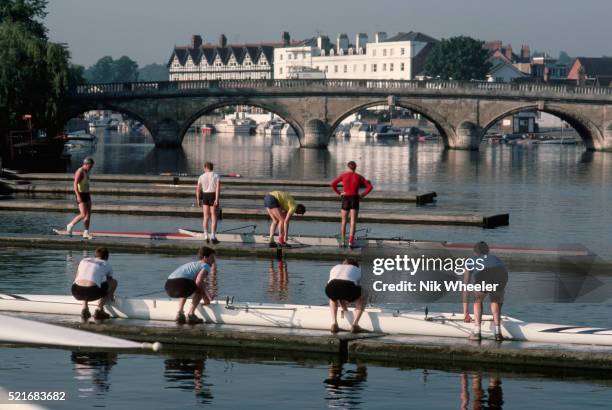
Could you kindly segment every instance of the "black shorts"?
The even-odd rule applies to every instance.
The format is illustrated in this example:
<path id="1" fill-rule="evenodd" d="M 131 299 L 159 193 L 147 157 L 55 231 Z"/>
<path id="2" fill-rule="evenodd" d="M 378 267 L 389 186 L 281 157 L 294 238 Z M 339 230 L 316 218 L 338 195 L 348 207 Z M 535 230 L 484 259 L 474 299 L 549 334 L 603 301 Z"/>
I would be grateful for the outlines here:
<path id="1" fill-rule="evenodd" d="M 173 298 L 186 298 L 192 295 L 197 289 L 195 281 L 189 279 L 183 278 L 178 278 L 174 279 L 168 279 L 165 284 L 165 290 L 168 295 Z"/>
<path id="2" fill-rule="evenodd" d="M 348 211 L 351 210 L 359 210 L 360 199 L 359 196 L 343 196 L 342 201 L 342 210 Z"/>
<path id="3" fill-rule="evenodd" d="M 264 206 L 269 209 L 271 209 L 280 208 L 280 204 L 279 204 L 277 199 L 273 196 L 268 194 L 264 196 Z"/>
<path id="4" fill-rule="evenodd" d="M 506 269 L 501 267 L 495 267 L 493 268 L 486 268 L 482 271 L 476 273 L 474 277 L 474 284 L 480 284 L 483 282 L 488 285 L 497 285 L 496 290 L 488 292 L 475 292 L 476 297 L 482 299 L 488 294 L 492 302 L 503 302 L 505 290 L 508 280 L 508 273 Z"/>
<path id="5" fill-rule="evenodd" d="M 216 194 L 217 193 L 213 192 L 202 193 L 201 205 L 212 206 L 213 206 L 216 200 Z"/>
<path id="6" fill-rule="evenodd" d="M 85 203 L 90 203 L 91 201 L 91 197 L 90 193 L 80 193 L 81 199 L 82 201 L 80 202 Z M 77 203 L 79 203 L 78 196 L 77 198 Z"/>
<path id="7" fill-rule="evenodd" d="M 75 283 L 72 285 L 71 292 L 75 299 L 81 301 L 94 301 L 105 297 L 108 293 L 108 282 L 102 282 L 101 287 L 95 286 L 80 286 Z"/>
<path id="8" fill-rule="evenodd" d="M 349 302 L 353 302 L 361 297 L 362 292 L 362 288 L 351 281 L 345 280 L 333 279 L 327 284 L 325 288 L 325 292 L 328 298 L 335 301 L 341 300 Z"/>

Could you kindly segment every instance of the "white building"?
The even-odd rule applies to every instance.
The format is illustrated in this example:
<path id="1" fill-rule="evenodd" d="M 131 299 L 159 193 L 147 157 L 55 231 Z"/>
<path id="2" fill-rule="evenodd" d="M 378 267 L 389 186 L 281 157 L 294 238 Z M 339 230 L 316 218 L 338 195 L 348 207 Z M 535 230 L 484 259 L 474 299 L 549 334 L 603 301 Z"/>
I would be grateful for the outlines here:
<path id="1" fill-rule="evenodd" d="M 275 46 L 281 46 L 288 43 L 288 34 L 283 33 L 285 43 L 279 43 L 235 45 L 227 45 L 226 37 L 222 35 L 218 45 L 203 44 L 202 37 L 198 35 L 192 36 L 192 45 L 175 47 L 168 62 L 169 76 L 170 81 L 207 80 L 222 80 L 237 79 L 241 80 L 254 79 L 270 79 L 273 75 L 273 51 Z"/>
<path id="2" fill-rule="evenodd" d="M 369 43 L 367 34 L 358 33 L 353 44 L 350 44 L 348 36 L 344 34 L 338 35 L 336 44 L 332 44 L 327 36 L 321 36 L 274 49 L 274 79 L 300 78 L 296 73 L 314 69 L 324 73 L 326 79 L 382 79 L 411 80 L 422 73 L 427 55 L 436 40 L 424 34 L 416 32 L 400 33 L 390 38 L 383 32 L 377 32 L 374 36 L 374 41 Z"/>

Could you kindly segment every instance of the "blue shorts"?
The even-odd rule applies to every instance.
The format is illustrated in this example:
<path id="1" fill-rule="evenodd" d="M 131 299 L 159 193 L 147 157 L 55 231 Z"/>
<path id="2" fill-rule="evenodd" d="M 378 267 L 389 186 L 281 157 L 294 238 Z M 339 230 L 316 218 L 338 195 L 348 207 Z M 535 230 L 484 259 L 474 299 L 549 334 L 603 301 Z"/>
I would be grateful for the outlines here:
<path id="1" fill-rule="evenodd" d="M 280 206 L 277 199 L 273 196 L 268 194 L 264 196 L 264 206 L 269 209 L 273 209 L 281 207 Z"/>

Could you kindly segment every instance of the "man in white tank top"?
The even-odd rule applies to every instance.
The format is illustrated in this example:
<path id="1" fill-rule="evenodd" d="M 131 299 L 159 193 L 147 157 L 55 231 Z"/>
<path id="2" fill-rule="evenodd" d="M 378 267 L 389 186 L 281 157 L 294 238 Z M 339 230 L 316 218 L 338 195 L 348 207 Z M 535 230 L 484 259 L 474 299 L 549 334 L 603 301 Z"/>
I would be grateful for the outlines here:
<path id="1" fill-rule="evenodd" d="M 351 327 L 351 333 L 357 333 L 365 331 L 357 325 L 363 313 L 365 302 L 365 295 L 359 283 L 361 279 L 361 270 L 357 262 L 352 259 L 346 259 L 343 263 L 335 266 L 331 269 L 328 283 L 326 284 L 325 292 L 330 301 L 329 303 L 331 312 L 332 319 L 331 332 L 335 334 L 340 330 L 337 321 L 337 316 L 338 304 L 342 305 L 342 317 L 344 317 L 344 312 L 348 311 L 348 303 L 356 302 L 356 306 Z"/>
<path id="2" fill-rule="evenodd" d="M 77 270 L 75 280 L 70 291 L 77 300 L 83 301 L 83 309 L 81 313 L 82 318 L 86 320 L 90 318 L 91 314 L 88 306 L 88 302 L 99 300 L 97 309 L 94 314 L 94 318 L 100 320 L 109 319 L 110 315 L 104 311 L 104 305 L 114 297 L 114 293 L 117 287 L 117 281 L 112 277 L 113 273 L 112 268 L 108 262 L 109 253 L 106 248 L 102 247 L 95 250 L 95 258 L 86 258 L 81 261 Z"/>
<path id="3" fill-rule="evenodd" d="M 203 213 L 203 229 L 204 239 L 209 243 L 218 244 L 219 242 L 216 236 L 217 226 L 218 212 L 220 200 L 220 193 L 221 185 L 219 175 L 213 171 L 214 165 L 210 162 L 204 163 L 204 173 L 198 179 L 196 190 L 196 201 L 198 206 L 202 207 Z M 211 227 L 211 233 L 210 240 L 208 235 L 209 225 L 209 220 Z"/>

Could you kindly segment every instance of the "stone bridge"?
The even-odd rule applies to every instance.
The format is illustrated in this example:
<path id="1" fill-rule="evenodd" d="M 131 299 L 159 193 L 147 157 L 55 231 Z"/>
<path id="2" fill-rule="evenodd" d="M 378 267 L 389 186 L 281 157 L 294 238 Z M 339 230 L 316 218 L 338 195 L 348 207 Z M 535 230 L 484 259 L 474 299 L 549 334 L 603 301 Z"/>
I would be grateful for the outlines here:
<path id="1" fill-rule="evenodd" d="M 588 150 L 612 151 L 612 88 L 586 87 L 559 85 L 440 81 L 338 80 L 219 80 L 213 81 L 155 82 L 139 82 L 83 85 L 78 87 L 69 94 L 64 113 L 66 120 L 88 110 L 103 109 L 121 112 L 143 123 L 148 128 L 158 147 L 179 147 L 187 130 L 197 118 L 214 109 L 230 105 L 247 105 L 259 107 L 277 114 L 291 124 L 298 136 L 301 147 L 322 148 L 327 146 L 331 133 L 350 114 L 367 107 L 391 103 L 420 114 L 436 126 L 447 148 L 476 150 L 487 129 L 503 118 L 519 111 L 536 110 L 556 115 L 571 125 L 580 134 Z"/>

